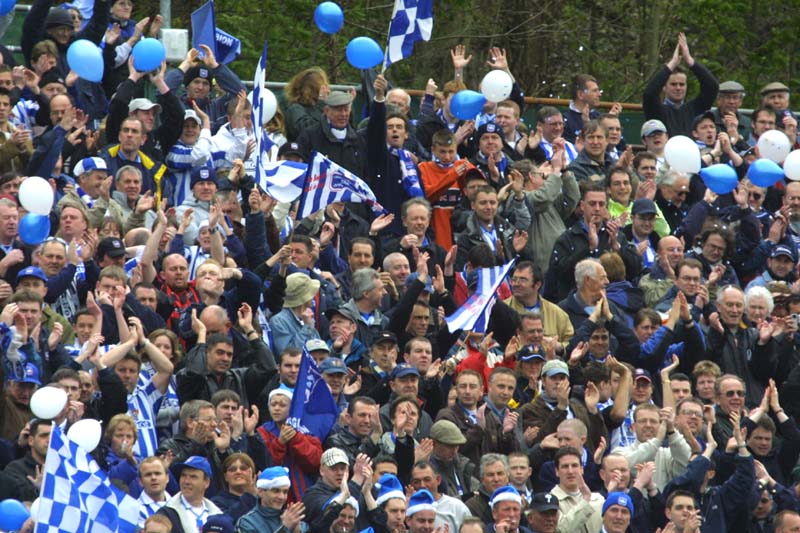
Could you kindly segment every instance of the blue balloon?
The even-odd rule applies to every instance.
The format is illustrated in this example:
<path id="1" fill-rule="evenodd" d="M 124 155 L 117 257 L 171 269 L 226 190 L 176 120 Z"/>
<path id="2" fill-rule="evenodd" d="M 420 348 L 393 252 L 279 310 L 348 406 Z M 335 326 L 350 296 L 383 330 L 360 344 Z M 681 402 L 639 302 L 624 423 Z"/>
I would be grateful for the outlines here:
<path id="1" fill-rule="evenodd" d="M 480 113 L 486 101 L 485 96 L 478 92 L 470 90 L 463 90 L 456 93 L 451 100 L 450 105 L 450 112 L 456 117 L 462 120 L 472 120 Z"/>
<path id="2" fill-rule="evenodd" d="M 0 16 L 5 15 L 12 11 L 14 8 L 17 0 L 0 0 Z"/>
<path id="3" fill-rule="evenodd" d="M 154 38 L 146 38 L 140 40 L 133 48 L 132 52 L 134 68 L 140 72 L 147 72 L 159 69 L 166 56 L 165 48 L 159 40 Z"/>
<path id="4" fill-rule="evenodd" d="M 0 502 L 0 530 L 7 531 L 14 531 L 22 528 L 23 525 L 30 515 L 26 507 L 20 501 L 12 499 L 7 499 Z"/>
<path id="5" fill-rule="evenodd" d="M 40 215 L 33 213 L 28 213 L 19 221 L 18 231 L 20 238 L 25 244 L 32 245 L 37 245 L 44 241 L 49 236 L 51 227 L 49 215 Z"/>
<path id="6" fill-rule="evenodd" d="M 356 37 L 349 42 L 346 48 L 346 56 L 349 63 L 354 67 L 358 69 L 368 69 L 373 67 L 382 62 L 384 58 L 384 54 L 380 46 L 376 41 L 368 37 Z"/>
<path id="7" fill-rule="evenodd" d="M 707 187 L 717 194 L 726 194 L 731 192 L 738 186 L 738 177 L 735 170 L 730 166 L 726 164 L 715 164 L 701 169 L 699 173 L 704 182 Z"/>
<path id="8" fill-rule="evenodd" d="M 747 175 L 751 182 L 755 185 L 761 187 L 770 187 L 785 177 L 783 170 L 778 164 L 771 160 L 763 158 L 754 161 L 749 167 Z"/>
<path id="9" fill-rule="evenodd" d="M 314 15 L 314 21 L 318 28 L 324 33 L 331 34 L 335 34 L 342 28 L 344 21 L 344 15 L 340 6 L 333 2 L 327 1 L 319 4 L 315 10 Z"/>
<path id="10" fill-rule="evenodd" d="M 91 82 L 99 82 L 103 79 L 104 64 L 100 48 L 91 41 L 84 39 L 80 39 L 73 42 L 69 47 L 67 51 L 67 61 L 70 68 L 81 78 Z"/>

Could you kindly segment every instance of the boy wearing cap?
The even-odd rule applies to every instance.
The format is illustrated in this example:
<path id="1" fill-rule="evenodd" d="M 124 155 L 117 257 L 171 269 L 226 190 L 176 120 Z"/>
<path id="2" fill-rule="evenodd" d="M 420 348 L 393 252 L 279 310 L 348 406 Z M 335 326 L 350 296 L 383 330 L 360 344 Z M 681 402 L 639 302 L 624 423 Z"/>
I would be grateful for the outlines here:
<path id="1" fill-rule="evenodd" d="M 73 191 L 69 191 L 66 197 L 83 202 L 92 227 L 101 227 L 105 217 L 110 217 L 120 220 L 124 218 L 122 211 L 116 202 L 110 202 L 110 194 L 111 182 L 106 161 L 99 157 L 88 157 L 79 161 L 73 169 L 73 173 L 77 179 L 78 187 Z"/>
<path id="2" fill-rule="evenodd" d="M 276 532 L 284 528 L 287 533 L 297 533 L 308 530 L 307 524 L 303 521 L 305 517 L 305 505 L 301 502 L 294 502 L 287 504 L 291 485 L 288 468 L 280 466 L 266 468 L 259 476 L 256 482 L 256 486 L 260 500 L 259 505 L 239 519 L 237 526 L 237 533 L 269 533 Z"/>
<path id="3" fill-rule="evenodd" d="M 165 79 L 167 85 L 171 91 L 176 92 L 185 84 L 185 93 L 181 98 L 184 108 L 191 109 L 194 102 L 208 116 L 214 133 L 224 119 L 228 102 L 247 89 L 240 79 L 225 65 L 218 62 L 212 50 L 207 45 L 200 45 L 202 53 L 196 49 L 192 48 L 178 67 L 167 72 Z M 212 100 L 211 95 L 211 81 L 216 81 L 216 85 L 225 93 Z"/>
<path id="4" fill-rule="evenodd" d="M 478 128 L 474 136 L 473 141 L 478 151 L 469 159 L 483 174 L 490 177 L 490 183 L 497 191 L 508 182 L 507 177 L 511 160 L 504 152 L 503 129 L 493 122 L 487 122 Z"/>
<path id="5" fill-rule="evenodd" d="M 169 201 L 170 205 L 175 206 L 181 205 L 191 194 L 191 177 L 194 167 L 212 166 L 212 146 L 209 116 L 202 112 L 198 113 L 192 109 L 187 109 L 183 115 L 183 126 L 179 138 L 169 150 L 165 161 L 169 171 L 165 188 L 165 196 Z"/>
<path id="6" fill-rule="evenodd" d="M 209 499 L 205 497 L 206 491 L 210 485 L 212 476 L 211 466 L 206 458 L 198 456 L 190 456 L 183 462 L 173 466 L 173 470 L 179 478 L 180 492 L 171 498 L 157 513 L 166 516 L 172 524 L 172 533 L 200 533 L 204 525 L 211 516 L 223 514 L 221 510 Z"/>

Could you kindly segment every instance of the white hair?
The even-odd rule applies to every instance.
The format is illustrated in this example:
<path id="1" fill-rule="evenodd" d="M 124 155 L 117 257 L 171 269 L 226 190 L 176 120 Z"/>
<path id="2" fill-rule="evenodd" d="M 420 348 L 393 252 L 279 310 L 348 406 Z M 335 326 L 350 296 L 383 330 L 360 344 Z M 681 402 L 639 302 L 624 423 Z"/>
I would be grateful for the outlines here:
<path id="1" fill-rule="evenodd" d="M 583 286 L 585 278 L 589 277 L 594 280 L 597 276 L 597 266 L 602 267 L 602 265 L 598 259 L 594 258 L 589 258 L 578 262 L 575 268 L 575 281 L 577 289 L 580 290 Z"/>
<path id="2" fill-rule="evenodd" d="M 753 286 L 745 292 L 745 307 L 748 307 L 753 299 L 762 299 L 766 300 L 768 312 L 771 313 L 774 308 L 774 298 L 768 289 L 762 286 Z"/>

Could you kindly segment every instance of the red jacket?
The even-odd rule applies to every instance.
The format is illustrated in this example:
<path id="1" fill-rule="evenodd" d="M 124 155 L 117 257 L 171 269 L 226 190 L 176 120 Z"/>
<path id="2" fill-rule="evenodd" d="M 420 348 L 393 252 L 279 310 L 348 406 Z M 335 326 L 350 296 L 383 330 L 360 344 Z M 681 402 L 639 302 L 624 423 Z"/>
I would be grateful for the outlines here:
<path id="1" fill-rule="evenodd" d="M 288 502 L 302 502 L 303 495 L 308 487 L 313 484 L 311 475 L 318 475 L 322 451 L 322 445 L 319 439 L 314 436 L 297 431 L 295 437 L 285 446 L 278 438 L 280 432 L 276 424 L 270 420 L 257 429 L 263 439 L 272 460 L 272 466 L 284 466 L 288 468 L 291 482 L 291 488 Z"/>

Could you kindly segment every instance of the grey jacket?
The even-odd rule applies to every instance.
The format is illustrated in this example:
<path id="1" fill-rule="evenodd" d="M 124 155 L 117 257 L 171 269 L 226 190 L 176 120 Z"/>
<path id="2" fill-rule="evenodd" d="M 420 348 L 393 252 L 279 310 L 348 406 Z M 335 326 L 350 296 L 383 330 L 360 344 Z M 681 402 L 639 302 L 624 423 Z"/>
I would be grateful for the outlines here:
<path id="1" fill-rule="evenodd" d="M 541 268 L 543 274 L 547 272 L 551 253 L 558 237 L 567 229 L 564 222 L 574 211 L 580 199 L 580 194 L 577 183 L 572 173 L 566 172 L 561 175 L 555 174 L 549 175 L 541 188 L 525 193 L 527 203 L 530 209 L 531 223 L 528 232 L 529 236 L 525 254 L 532 257 L 535 264 Z"/>

